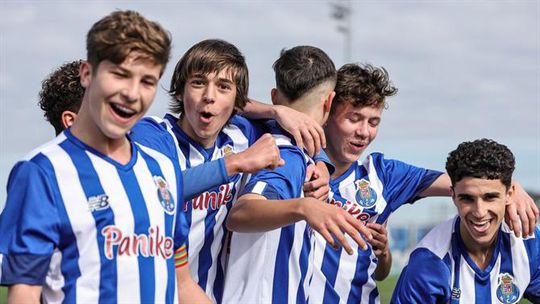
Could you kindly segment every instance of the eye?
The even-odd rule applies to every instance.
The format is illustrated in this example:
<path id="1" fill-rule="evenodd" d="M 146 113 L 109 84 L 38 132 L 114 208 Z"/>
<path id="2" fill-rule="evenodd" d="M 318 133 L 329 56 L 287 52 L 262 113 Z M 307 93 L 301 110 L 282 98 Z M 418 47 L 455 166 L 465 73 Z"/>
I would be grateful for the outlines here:
<path id="1" fill-rule="evenodd" d="M 152 87 L 156 86 L 157 82 L 155 80 L 151 79 L 144 79 L 143 78 L 142 83 L 148 86 Z"/>
<path id="2" fill-rule="evenodd" d="M 124 72 L 116 70 L 112 70 L 111 73 L 118 78 L 126 78 L 127 76 L 128 75 Z"/>
<path id="3" fill-rule="evenodd" d="M 218 87 L 219 89 L 224 91 L 228 91 L 232 90 L 232 88 L 231 84 L 226 83 L 222 83 L 218 85 Z"/>
<path id="4" fill-rule="evenodd" d="M 368 121 L 370 122 L 369 123 L 371 127 L 377 127 L 380 123 L 380 119 L 372 119 Z"/>
<path id="5" fill-rule="evenodd" d="M 195 78 L 190 81 L 190 84 L 195 87 L 200 87 L 204 85 L 204 81 L 203 80 L 198 78 Z"/>

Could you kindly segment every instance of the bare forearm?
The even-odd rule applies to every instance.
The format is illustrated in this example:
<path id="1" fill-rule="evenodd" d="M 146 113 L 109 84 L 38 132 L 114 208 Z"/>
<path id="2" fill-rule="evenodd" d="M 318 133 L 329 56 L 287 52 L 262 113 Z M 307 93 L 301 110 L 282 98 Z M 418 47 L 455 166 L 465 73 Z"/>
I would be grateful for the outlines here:
<path id="1" fill-rule="evenodd" d="M 8 288 L 8 304 L 25 303 L 40 303 L 41 291 L 41 286 L 35 286 L 23 284 L 16 284 Z"/>
<path id="2" fill-rule="evenodd" d="M 248 198 L 240 198 L 229 214 L 227 224 L 228 229 L 238 232 L 263 232 L 268 231 L 289 225 L 303 219 L 301 211 L 301 199 L 281 200 L 283 201 Z"/>
<path id="3" fill-rule="evenodd" d="M 178 294 L 178 299 L 180 304 L 189 303 L 197 303 L 195 304 L 204 303 L 212 303 L 212 302 L 205 293 L 202 289 L 191 277 L 189 271 L 189 265 L 186 265 L 176 269 L 177 282 Z"/>
<path id="4" fill-rule="evenodd" d="M 376 268 L 374 272 L 374 278 L 378 281 L 384 280 L 388 275 L 390 271 L 392 262 L 392 258 L 391 253 L 388 249 L 385 254 L 378 257 L 378 263 Z"/>
<path id="5" fill-rule="evenodd" d="M 247 103 L 241 113 L 244 116 L 251 119 L 275 119 L 277 116 L 276 110 L 273 105 L 264 103 L 254 100 L 250 99 L 250 102 Z"/>
<path id="6" fill-rule="evenodd" d="M 444 173 L 444 174 L 440 175 L 430 186 L 421 193 L 420 194 L 421 197 L 442 196 L 451 196 L 451 182 L 449 177 L 448 174 Z"/>

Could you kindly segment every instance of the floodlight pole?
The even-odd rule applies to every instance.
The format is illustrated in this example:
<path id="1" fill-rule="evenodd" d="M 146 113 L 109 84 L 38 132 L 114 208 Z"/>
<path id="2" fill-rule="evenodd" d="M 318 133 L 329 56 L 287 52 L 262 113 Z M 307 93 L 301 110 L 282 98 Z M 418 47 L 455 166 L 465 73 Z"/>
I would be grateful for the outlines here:
<path id="1" fill-rule="evenodd" d="M 332 17 L 340 22 L 337 27 L 338 32 L 342 33 L 344 36 L 344 57 L 345 63 L 349 63 L 351 61 L 352 43 L 352 4 L 351 0 L 338 0 L 331 3 L 332 9 L 333 7 Z"/>

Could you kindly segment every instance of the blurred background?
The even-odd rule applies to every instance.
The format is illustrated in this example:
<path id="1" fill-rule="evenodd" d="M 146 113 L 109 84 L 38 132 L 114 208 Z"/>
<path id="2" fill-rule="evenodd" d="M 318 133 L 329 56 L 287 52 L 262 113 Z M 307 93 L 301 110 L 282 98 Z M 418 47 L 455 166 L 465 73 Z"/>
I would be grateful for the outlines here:
<path id="1" fill-rule="evenodd" d="M 237 45 L 246 57 L 250 71 L 250 97 L 269 102 L 270 90 L 274 85 L 272 65 L 282 49 L 307 44 L 319 47 L 327 52 L 338 67 L 348 62 L 367 62 L 386 68 L 399 91 L 397 95 L 389 99 L 377 140 L 372 145 L 369 151 L 383 151 L 388 158 L 395 158 L 423 167 L 443 170 L 447 154 L 463 141 L 486 137 L 507 145 L 514 152 L 517 162 L 515 177 L 537 200 L 540 189 L 540 2 L 535 0 L 499 1 L 329 1 L 25 1 L 0 0 L 0 185 L 0 210 L 5 200 L 5 186 L 11 166 L 31 150 L 54 136 L 54 130 L 44 119 L 37 103 L 41 82 L 52 71 L 63 63 L 85 57 L 85 35 L 94 22 L 115 9 L 134 9 L 150 19 L 158 21 L 171 32 L 174 46 L 171 61 L 161 80 L 161 89 L 149 114 L 162 116 L 166 111 L 168 103 L 166 92 L 174 66 L 183 53 L 193 44 L 208 38 L 221 38 Z M 391 217 L 389 225 L 395 265 L 393 273 L 398 273 L 406 260 L 410 249 L 433 225 L 450 217 L 456 211 L 448 198 L 424 200 L 402 208 Z"/>

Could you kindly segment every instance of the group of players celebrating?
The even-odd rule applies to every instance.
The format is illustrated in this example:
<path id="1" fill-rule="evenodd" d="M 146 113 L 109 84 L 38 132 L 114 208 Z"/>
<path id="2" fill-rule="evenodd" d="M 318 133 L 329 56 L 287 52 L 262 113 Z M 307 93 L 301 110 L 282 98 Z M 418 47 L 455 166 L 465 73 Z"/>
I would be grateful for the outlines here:
<path id="1" fill-rule="evenodd" d="M 11 170 L 7 188 L 7 202 L 0 216 L 0 284 L 8 286 L 8 301 L 14 303 L 53 302 L 118 303 L 379 303 L 376 281 L 386 279 L 392 263 L 386 228 L 388 217 L 402 205 L 429 196 L 452 196 L 459 215 L 435 228 L 418 244 L 400 277 L 391 301 L 397 303 L 516 303 L 523 297 L 540 303 L 540 231 L 535 225 L 539 211 L 520 185 L 512 180 L 515 158 L 507 147 L 486 138 L 461 144 L 449 154 L 445 173 L 421 168 L 374 153 L 360 159 L 362 153 L 376 137 L 386 99 L 397 92 L 384 68 L 363 64 L 346 64 L 337 71 L 331 59 L 319 47 L 299 46 L 283 51 L 273 65 L 277 85 L 271 92 L 272 106 L 248 99 L 248 67 L 238 47 L 219 39 L 204 40 L 191 47 L 176 64 L 170 85 L 170 113 L 162 117 L 144 117 L 154 98 L 171 53 L 171 37 L 163 27 L 133 11 L 116 11 L 96 22 L 87 34 L 87 59 L 64 65 L 44 81 L 39 103 L 58 136 L 31 152 Z"/>

